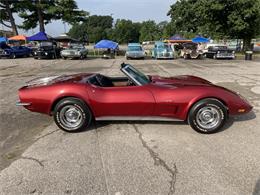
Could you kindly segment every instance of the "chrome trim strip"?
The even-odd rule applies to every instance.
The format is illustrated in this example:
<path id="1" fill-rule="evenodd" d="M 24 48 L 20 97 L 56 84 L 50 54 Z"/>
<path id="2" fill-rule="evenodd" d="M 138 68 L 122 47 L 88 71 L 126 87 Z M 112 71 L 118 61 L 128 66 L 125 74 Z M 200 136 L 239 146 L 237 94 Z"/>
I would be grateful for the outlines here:
<path id="1" fill-rule="evenodd" d="M 96 120 L 99 121 L 129 121 L 127 120 L 132 121 L 184 121 L 182 120 L 173 118 L 165 117 L 149 116 L 106 116 L 102 117 L 96 117 Z"/>
<path id="2" fill-rule="evenodd" d="M 31 103 L 27 103 L 18 101 L 16 102 L 16 106 L 27 106 L 31 105 Z"/>

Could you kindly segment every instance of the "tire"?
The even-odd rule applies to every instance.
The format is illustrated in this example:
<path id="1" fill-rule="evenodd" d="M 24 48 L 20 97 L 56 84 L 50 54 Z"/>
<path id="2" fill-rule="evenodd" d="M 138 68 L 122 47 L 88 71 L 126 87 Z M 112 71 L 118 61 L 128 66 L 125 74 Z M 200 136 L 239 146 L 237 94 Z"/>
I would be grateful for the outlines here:
<path id="1" fill-rule="evenodd" d="M 213 56 L 213 59 L 217 59 L 217 55 L 215 53 Z"/>
<path id="2" fill-rule="evenodd" d="M 190 110 L 188 116 L 188 122 L 191 127 L 196 131 L 200 133 L 210 134 L 211 133 L 215 133 L 219 131 L 222 128 L 226 121 L 228 116 L 227 110 L 224 104 L 218 100 L 216 99 L 211 98 L 207 98 L 202 100 L 201 100 L 194 104 Z"/>
<path id="3" fill-rule="evenodd" d="M 12 59 L 16 59 L 17 56 L 13 53 L 10 55 L 11 60 Z"/>
<path id="4" fill-rule="evenodd" d="M 80 56 L 80 60 L 83 60 L 84 59 L 84 55 L 82 53 Z"/>
<path id="5" fill-rule="evenodd" d="M 75 98 L 69 97 L 71 98 L 65 98 L 58 102 L 56 106 L 55 105 L 54 113 L 53 117 L 55 122 L 58 127 L 64 131 L 69 132 L 78 132 L 83 130 L 89 127 L 91 123 L 92 119 L 92 114 L 89 108 L 88 107 L 82 100 Z"/>

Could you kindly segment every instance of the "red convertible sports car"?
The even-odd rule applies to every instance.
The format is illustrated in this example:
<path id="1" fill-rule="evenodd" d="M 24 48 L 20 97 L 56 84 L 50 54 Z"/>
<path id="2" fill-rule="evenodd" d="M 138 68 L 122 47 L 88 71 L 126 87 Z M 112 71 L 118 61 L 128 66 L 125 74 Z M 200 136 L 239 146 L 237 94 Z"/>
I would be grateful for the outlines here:
<path id="1" fill-rule="evenodd" d="M 165 77 L 145 75 L 131 65 L 122 63 L 121 70 L 127 77 L 110 77 L 95 73 L 87 73 L 39 78 L 28 82 L 27 85 L 19 89 L 19 96 L 20 100 L 17 105 L 22 106 L 31 111 L 52 115 L 58 127 L 65 131 L 73 132 L 82 130 L 88 127 L 93 120 L 153 120 L 171 121 L 178 120 L 187 121 L 194 130 L 203 133 L 213 133 L 219 130 L 225 123 L 229 115 L 243 114 L 251 111 L 252 106 L 239 94 L 219 86 L 217 86 L 206 80 L 198 77 L 183 75 L 185 76 Z"/>

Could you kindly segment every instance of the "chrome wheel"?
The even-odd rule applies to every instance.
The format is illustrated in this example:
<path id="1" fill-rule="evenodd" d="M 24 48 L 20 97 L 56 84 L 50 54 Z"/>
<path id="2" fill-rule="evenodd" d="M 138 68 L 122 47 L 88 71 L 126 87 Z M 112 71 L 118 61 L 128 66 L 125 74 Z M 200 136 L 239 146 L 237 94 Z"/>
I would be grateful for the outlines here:
<path id="1" fill-rule="evenodd" d="M 83 114 L 79 108 L 73 105 L 66 105 L 68 106 L 64 106 L 60 111 L 59 116 L 61 124 L 62 125 L 67 128 L 72 129 L 77 128 L 82 123 L 83 119 Z"/>
<path id="2" fill-rule="evenodd" d="M 199 126 L 205 129 L 209 129 L 217 127 L 221 122 L 221 115 L 219 111 L 219 110 L 212 106 L 207 106 L 203 107 L 197 112 L 196 117 L 196 121 Z"/>

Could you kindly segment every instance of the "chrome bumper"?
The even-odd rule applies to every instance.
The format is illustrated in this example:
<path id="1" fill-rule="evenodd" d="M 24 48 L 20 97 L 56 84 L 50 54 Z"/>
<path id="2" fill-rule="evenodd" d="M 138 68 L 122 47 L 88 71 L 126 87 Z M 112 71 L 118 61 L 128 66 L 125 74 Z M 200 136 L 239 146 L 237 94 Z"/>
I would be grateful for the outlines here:
<path id="1" fill-rule="evenodd" d="M 16 104 L 16 106 L 30 106 L 31 104 L 32 103 L 28 103 L 17 101 Z"/>

